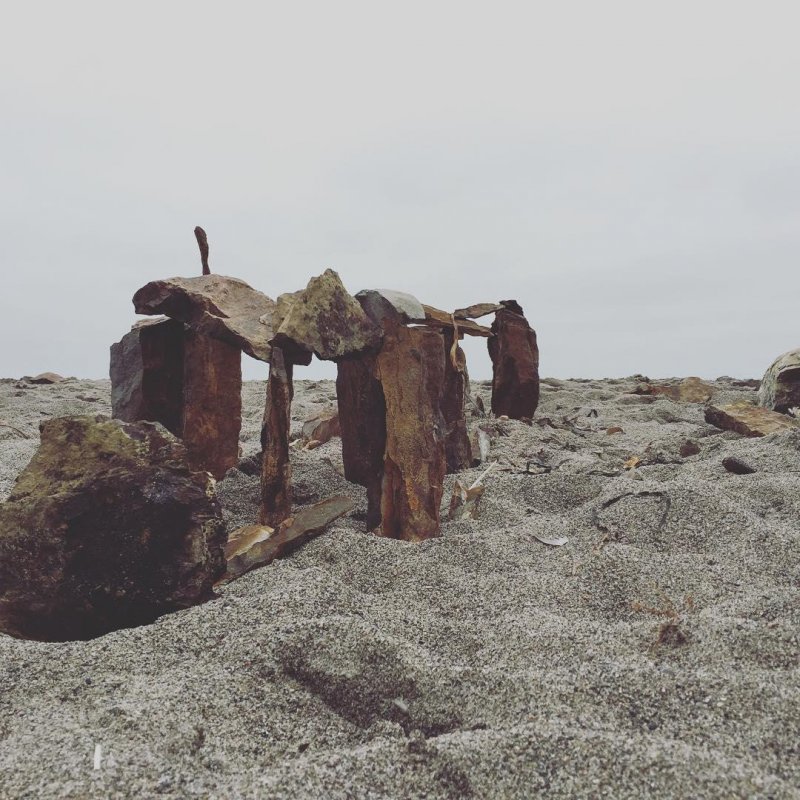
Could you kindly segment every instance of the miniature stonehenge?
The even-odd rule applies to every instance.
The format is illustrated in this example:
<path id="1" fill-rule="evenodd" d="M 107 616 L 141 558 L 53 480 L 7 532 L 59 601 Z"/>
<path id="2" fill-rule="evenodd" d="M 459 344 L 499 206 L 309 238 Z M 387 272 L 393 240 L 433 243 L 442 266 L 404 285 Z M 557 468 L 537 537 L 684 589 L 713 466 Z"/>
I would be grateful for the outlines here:
<path id="1" fill-rule="evenodd" d="M 241 352 L 269 364 L 262 433 L 260 525 L 277 527 L 292 515 L 292 481 L 289 440 L 295 366 L 308 365 L 313 357 L 337 363 L 336 387 L 345 478 L 367 488 L 367 529 L 388 537 L 417 541 L 439 535 L 444 475 L 470 467 L 472 458 L 465 413 L 469 384 L 464 353 L 459 344 L 465 335 L 486 337 L 493 366 L 492 413 L 519 419 L 534 416 L 539 396 L 537 337 L 516 300 L 479 304 L 450 313 L 421 303 L 411 295 L 390 290 L 367 290 L 351 296 L 333 269 L 311 279 L 304 290 L 279 296 L 275 301 L 240 280 L 208 273 L 208 242 L 202 229 L 197 230 L 204 272 L 202 276 L 151 281 L 136 292 L 133 299 L 136 313 L 160 316 L 138 323 L 111 350 L 112 416 L 127 422 L 158 421 L 185 442 L 191 466 L 220 478 L 238 462 L 241 419 Z M 491 328 L 474 321 L 489 314 L 496 315 Z"/>

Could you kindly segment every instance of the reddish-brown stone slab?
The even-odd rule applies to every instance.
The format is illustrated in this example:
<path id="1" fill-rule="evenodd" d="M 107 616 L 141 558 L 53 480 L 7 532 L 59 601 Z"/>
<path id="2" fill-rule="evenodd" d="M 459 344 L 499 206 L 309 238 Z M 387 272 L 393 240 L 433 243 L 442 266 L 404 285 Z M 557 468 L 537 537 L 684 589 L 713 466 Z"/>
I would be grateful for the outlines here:
<path id="1" fill-rule="evenodd" d="M 737 402 L 730 404 L 717 406 L 713 405 L 707 406 L 704 415 L 707 422 L 724 430 L 731 430 L 748 437 L 759 437 L 781 432 L 800 428 L 800 422 L 786 415 L 744 402 Z"/>
<path id="2" fill-rule="evenodd" d="M 289 454 L 289 438 L 293 392 L 293 365 L 280 347 L 273 347 L 271 357 L 265 409 L 261 435 L 263 454 L 262 462 L 260 523 L 276 528 L 291 515 L 292 504 L 291 465 Z"/>
<path id="3" fill-rule="evenodd" d="M 386 445 L 381 496 L 381 531 L 386 537 L 417 541 L 440 535 L 440 505 L 446 468 L 445 441 L 445 424 L 440 410 L 444 384 L 444 339 L 440 333 L 424 328 L 407 328 L 401 326 L 385 332 L 383 349 L 376 356 L 376 373 L 382 385 L 386 410 Z"/>
<path id="4" fill-rule="evenodd" d="M 491 328 L 493 335 L 487 343 L 493 366 L 492 398 L 491 409 L 496 416 L 505 415 L 513 419 L 532 418 L 536 410 L 539 398 L 539 354 L 535 332 L 529 325 L 523 314 L 522 309 L 515 301 L 503 301 L 504 309 L 497 312 Z"/>
<path id="5" fill-rule="evenodd" d="M 241 427 L 242 399 L 241 349 L 223 341 L 186 330 L 184 343 L 183 408 L 182 437 L 187 449 L 190 465 L 195 469 L 204 469 L 220 480 L 239 461 L 239 435 Z"/>

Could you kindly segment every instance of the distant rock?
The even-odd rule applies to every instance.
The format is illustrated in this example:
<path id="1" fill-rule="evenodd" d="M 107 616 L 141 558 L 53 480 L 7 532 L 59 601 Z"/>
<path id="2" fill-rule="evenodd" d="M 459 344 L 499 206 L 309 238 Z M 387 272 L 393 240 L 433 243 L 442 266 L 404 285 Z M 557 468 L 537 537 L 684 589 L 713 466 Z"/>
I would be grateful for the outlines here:
<path id="1" fill-rule="evenodd" d="M 758 397 L 759 405 L 770 410 L 785 414 L 792 408 L 800 407 L 800 348 L 785 353 L 776 359 L 766 372 L 761 382 Z"/>
<path id="2" fill-rule="evenodd" d="M 776 412 L 744 402 L 738 402 L 733 404 L 718 406 L 711 405 L 706 408 L 705 415 L 706 421 L 724 430 L 730 430 L 749 437 L 758 437 L 784 431 L 797 429 L 800 425 L 796 420 Z"/>
<path id="3" fill-rule="evenodd" d="M 382 336 L 380 329 L 369 319 L 357 300 L 347 292 L 339 276 L 335 271 L 328 269 L 320 276 L 312 278 L 305 289 L 295 295 L 275 335 L 273 343 L 285 349 L 290 354 L 297 350 L 312 352 L 321 360 L 334 360 L 363 351 L 377 348 L 380 344 Z"/>
<path id="4" fill-rule="evenodd" d="M 41 446 L 28 466 L 19 476 L 8 501 L 0 506 L 0 630 L 18 637 L 54 641 L 91 638 L 120 628 L 149 623 L 162 614 L 196 604 L 212 597 L 212 584 L 224 571 L 225 530 L 212 479 L 206 472 L 193 472 L 187 467 L 185 446 L 160 425 L 148 422 L 126 423 L 104 417 L 60 417 L 41 423 Z"/>
<path id="5" fill-rule="evenodd" d="M 27 383 L 44 385 L 60 383 L 66 380 L 64 377 L 56 373 L 50 372 L 45 372 L 35 376 L 25 376 L 21 379 Z"/>
<path id="6" fill-rule="evenodd" d="M 274 336 L 273 318 L 276 310 L 276 302 L 239 279 L 218 275 L 205 275 L 188 278 L 174 278 L 152 281 L 136 292 L 133 301 L 137 314 L 162 314 L 185 323 L 195 332 L 215 338 L 237 347 L 255 359 L 269 362 L 270 352 L 269 340 Z"/>
<path id="7" fill-rule="evenodd" d="M 722 460 L 722 465 L 728 472 L 739 475 L 752 474 L 757 470 L 740 459 L 732 456 L 731 457 L 727 457 Z"/>
<path id="8" fill-rule="evenodd" d="M 679 451 L 679 455 L 683 458 L 691 457 L 700 453 L 701 449 L 698 443 L 687 438 L 680 446 Z"/>
<path id="9" fill-rule="evenodd" d="M 493 335 L 487 343 L 493 368 L 491 411 L 497 416 L 506 415 L 512 419 L 533 418 L 539 401 L 539 353 L 535 331 L 529 325 L 523 314 L 523 310 L 515 300 L 502 301 L 503 309 L 497 312 L 491 330 Z"/>
<path id="10" fill-rule="evenodd" d="M 676 384 L 641 383 L 633 390 L 633 394 L 654 396 L 663 395 L 676 402 L 691 403 L 706 403 L 713 397 L 716 391 L 715 387 L 703 381 L 698 377 L 689 377 Z"/>

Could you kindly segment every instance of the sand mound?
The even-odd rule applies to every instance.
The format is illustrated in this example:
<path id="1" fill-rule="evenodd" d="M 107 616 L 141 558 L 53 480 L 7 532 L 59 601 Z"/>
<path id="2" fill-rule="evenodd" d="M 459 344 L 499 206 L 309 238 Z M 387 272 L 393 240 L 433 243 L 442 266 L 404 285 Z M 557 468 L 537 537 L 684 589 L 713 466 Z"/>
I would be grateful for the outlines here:
<path id="1" fill-rule="evenodd" d="M 310 503 L 339 491 L 355 497 L 357 510 L 295 554 L 228 585 L 217 601 L 85 643 L 43 644 L 0 637 L 0 797 L 532 797 L 800 797 L 800 433 L 791 432 L 751 441 L 706 425 L 701 406 L 630 394 L 637 380 L 545 381 L 535 425 L 494 420 L 492 450 L 504 469 L 489 475 L 481 519 L 445 524 L 443 538 L 416 545 L 364 535 L 365 493 L 342 478 L 339 440 L 294 455 L 297 502 Z M 0 427 L 0 497 L 34 452 L 39 419 L 67 413 L 108 413 L 108 382 L 77 381 L 24 389 L 0 382 L 0 417 L 31 437 Z M 234 469 L 218 486 L 230 525 L 252 522 L 258 490 L 258 476 Z M 256 453 L 265 385 L 245 384 L 242 442 L 245 457 Z M 331 382 L 298 382 L 293 428 L 308 415 L 336 403 Z M 718 401 L 755 400 L 755 391 L 723 378 L 715 383 Z M 732 475 L 721 464 L 730 455 L 756 469 L 752 475 Z M 535 537 L 567 537 L 564 547 L 549 547 Z M 699 454 L 681 457 L 685 440 L 697 442 Z M 632 471 L 622 465 L 634 455 L 642 460 Z M 92 768 L 96 744 L 101 748 L 100 769 Z"/>

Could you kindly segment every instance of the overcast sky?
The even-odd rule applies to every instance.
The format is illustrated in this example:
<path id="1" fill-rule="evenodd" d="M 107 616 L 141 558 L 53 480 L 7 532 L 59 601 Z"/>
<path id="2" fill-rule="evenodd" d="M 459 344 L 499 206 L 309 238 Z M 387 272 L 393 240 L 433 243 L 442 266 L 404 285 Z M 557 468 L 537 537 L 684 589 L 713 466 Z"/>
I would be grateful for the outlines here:
<path id="1" fill-rule="evenodd" d="M 800 235 L 800 6 L 795 2 L 615 2 L 332 2 L 318 3 L 59 2 L 8 4 L 0 33 L 0 377 L 50 370 L 83 377 L 107 376 L 109 348 L 135 321 L 130 297 L 150 279 L 201 272 L 193 227 L 202 224 L 210 235 L 212 271 L 242 278 L 271 296 L 303 287 L 311 276 L 334 267 L 352 292 L 369 287 L 397 288 L 447 310 L 475 302 L 517 298 L 539 336 L 542 375 L 596 377 L 633 374 L 759 377 L 775 355 L 800 345 L 798 314 Z M 489 377 L 489 364 L 482 339 L 468 347 L 472 376 Z M 297 377 L 332 375 L 331 365 L 314 364 Z M 261 377 L 267 367 L 246 358 L 246 377 Z"/>

